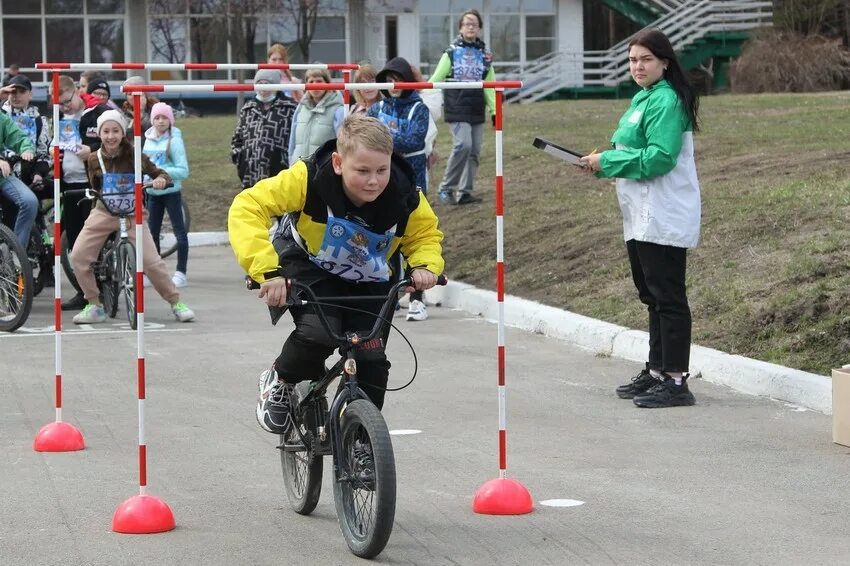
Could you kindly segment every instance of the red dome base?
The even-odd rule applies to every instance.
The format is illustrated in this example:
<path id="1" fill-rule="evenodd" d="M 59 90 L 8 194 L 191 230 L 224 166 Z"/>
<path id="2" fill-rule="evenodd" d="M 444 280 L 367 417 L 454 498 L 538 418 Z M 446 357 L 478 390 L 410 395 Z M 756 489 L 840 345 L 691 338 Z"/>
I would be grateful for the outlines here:
<path id="1" fill-rule="evenodd" d="M 175 528 L 175 522 L 173 514 L 169 506 L 157 497 L 142 495 L 137 495 L 126 500 L 118 507 L 113 516 L 112 530 L 119 533 L 136 534 L 146 534 L 170 531 Z"/>
<path id="2" fill-rule="evenodd" d="M 499 478 L 488 481 L 476 492 L 473 502 L 474 513 L 494 515 L 514 515 L 530 513 L 533 509 L 533 501 L 529 492 L 521 483 L 515 480 L 503 478 Z"/>
<path id="3" fill-rule="evenodd" d="M 34 451 L 47 452 L 54 452 L 77 451 L 85 448 L 83 436 L 79 430 L 69 423 L 65 422 L 53 422 L 42 427 L 37 434 L 33 446 Z"/>

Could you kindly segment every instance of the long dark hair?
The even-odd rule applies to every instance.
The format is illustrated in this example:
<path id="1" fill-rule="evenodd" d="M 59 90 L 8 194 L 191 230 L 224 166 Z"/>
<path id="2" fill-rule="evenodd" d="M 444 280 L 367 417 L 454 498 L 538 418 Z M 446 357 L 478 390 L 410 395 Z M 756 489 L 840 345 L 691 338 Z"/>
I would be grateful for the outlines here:
<path id="1" fill-rule="evenodd" d="M 635 45 L 643 47 L 652 52 L 655 57 L 667 61 L 667 67 L 663 75 L 677 94 L 690 120 L 691 126 L 694 132 L 699 131 L 698 115 L 699 109 L 699 101 L 697 93 L 681 66 L 670 42 L 666 35 L 657 28 L 647 28 L 637 33 L 629 43 L 629 48 Z"/>

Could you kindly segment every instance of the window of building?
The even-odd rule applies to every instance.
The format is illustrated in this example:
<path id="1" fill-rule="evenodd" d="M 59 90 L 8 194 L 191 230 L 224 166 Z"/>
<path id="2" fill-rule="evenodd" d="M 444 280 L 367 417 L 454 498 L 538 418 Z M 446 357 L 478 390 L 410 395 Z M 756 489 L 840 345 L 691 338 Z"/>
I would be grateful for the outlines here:
<path id="1" fill-rule="evenodd" d="M 84 18 L 49 18 L 45 20 L 46 46 L 47 61 L 85 61 Z"/>
<path id="2" fill-rule="evenodd" d="M 125 61 L 124 38 L 124 20 L 118 19 L 98 19 L 89 21 L 89 43 L 90 63 L 108 63 Z"/>
<path id="3" fill-rule="evenodd" d="M 84 5 L 83 0 L 45 0 L 45 14 L 72 14 L 77 15 L 83 13 Z"/>
<path id="4" fill-rule="evenodd" d="M 555 50 L 555 25 L 554 16 L 526 16 L 526 29 L 525 33 L 526 41 L 526 60 L 531 61 L 539 58 Z"/>
<path id="5" fill-rule="evenodd" d="M 346 61 L 345 17 L 318 17 L 312 41 L 310 45 L 309 62 L 318 61 L 329 63 L 342 63 Z"/>
<path id="6" fill-rule="evenodd" d="M 491 15 L 489 18 L 489 36 L 490 40 L 487 44 L 492 51 L 494 46 L 498 46 L 497 51 L 494 55 L 494 59 L 501 64 L 509 63 L 518 64 L 521 60 L 521 42 L 520 15 Z"/>
<path id="7" fill-rule="evenodd" d="M 32 67 L 38 62 L 43 61 L 42 46 L 42 20 L 38 18 L 3 19 L 3 28 L 4 70 L 10 63 L 16 63 L 22 67 Z"/>

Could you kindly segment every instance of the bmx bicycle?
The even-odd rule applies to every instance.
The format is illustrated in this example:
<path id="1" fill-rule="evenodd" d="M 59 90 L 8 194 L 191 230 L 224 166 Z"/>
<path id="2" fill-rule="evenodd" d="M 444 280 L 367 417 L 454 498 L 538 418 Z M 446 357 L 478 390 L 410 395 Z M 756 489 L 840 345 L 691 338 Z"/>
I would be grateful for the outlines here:
<path id="1" fill-rule="evenodd" d="M 136 305 L 137 286 L 136 273 L 136 248 L 129 238 L 128 219 L 135 214 L 135 205 L 133 193 L 114 193 L 105 195 L 93 189 L 88 188 L 76 190 L 66 191 L 67 195 L 84 194 L 83 200 L 97 200 L 104 204 L 107 211 L 119 220 L 119 229 L 109 235 L 100 250 L 97 258 L 92 267 L 100 292 L 105 312 L 111 318 L 116 318 L 121 295 L 123 295 L 127 318 L 131 329 L 136 330 L 138 325 Z M 150 184 L 146 183 L 144 189 Z"/>
<path id="2" fill-rule="evenodd" d="M 411 280 L 406 278 L 393 285 L 386 296 L 317 297 L 309 286 L 290 280 L 287 306 L 313 305 L 325 331 L 339 344 L 340 359 L 318 380 L 301 382 L 292 389 L 290 400 L 290 422 L 285 433 L 281 435 L 279 446 L 285 490 L 291 506 L 296 513 L 307 516 L 315 509 L 321 493 L 324 456 L 332 456 L 334 502 L 340 528 L 347 544 L 353 554 L 363 558 L 374 558 L 385 548 L 393 529 L 396 498 L 396 476 L 394 454 L 389 431 L 380 411 L 358 385 L 355 352 L 358 346 L 379 339 L 394 309 L 400 290 L 411 285 Z M 346 301 L 380 300 L 384 301 L 371 330 L 341 334 L 333 330 L 322 308 L 331 304 L 338 307 Z M 329 407 L 326 393 L 328 388 L 339 377 L 339 385 Z M 256 282 L 248 279 L 248 289 L 260 289 Z M 438 276 L 438 286 L 447 284 L 446 276 Z"/>

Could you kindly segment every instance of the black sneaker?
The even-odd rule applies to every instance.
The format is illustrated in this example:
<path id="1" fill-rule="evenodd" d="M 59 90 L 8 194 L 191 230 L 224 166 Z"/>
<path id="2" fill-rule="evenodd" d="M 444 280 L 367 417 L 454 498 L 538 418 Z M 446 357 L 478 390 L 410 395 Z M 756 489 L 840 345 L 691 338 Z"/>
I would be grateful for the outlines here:
<path id="1" fill-rule="evenodd" d="M 61 304 L 61 311 L 77 311 L 81 310 L 88 304 L 84 297 L 82 293 L 77 293 L 75 296 Z"/>
<path id="2" fill-rule="evenodd" d="M 290 423 L 290 397 L 294 386 L 279 379 L 275 370 L 272 368 L 261 373 L 258 384 L 260 393 L 256 411 L 257 421 L 263 429 L 274 434 L 285 434 Z"/>
<path id="3" fill-rule="evenodd" d="M 642 394 L 635 396 L 633 401 L 636 406 L 646 408 L 665 408 L 677 406 L 691 406 L 695 404 L 695 399 L 693 395 L 689 390 L 687 383 L 687 376 L 683 376 L 681 385 L 676 385 L 674 379 L 668 378 L 664 381 L 654 386 Z"/>
<path id="4" fill-rule="evenodd" d="M 460 205 L 469 204 L 473 204 L 482 202 L 481 198 L 476 197 L 468 193 L 463 193 L 458 197 L 457 204 Z"/>
<path id="5" fill-rule="evenodd" d="M 639 374 L 632 378 L 630 383 L 616 387 L 617 396 L 623 399 L 632 399 L 637 395 L 642 394 L 662 381 L 652 376 L 647 366 Z"/>

